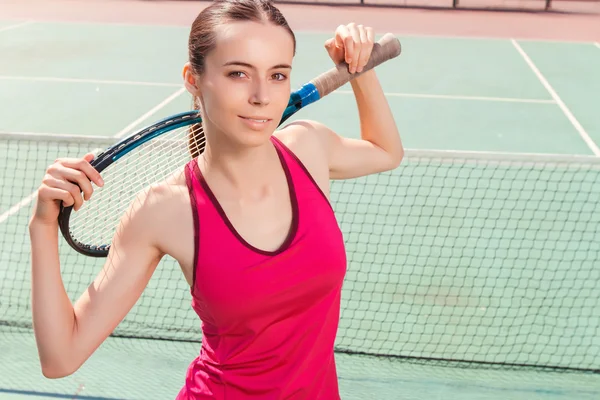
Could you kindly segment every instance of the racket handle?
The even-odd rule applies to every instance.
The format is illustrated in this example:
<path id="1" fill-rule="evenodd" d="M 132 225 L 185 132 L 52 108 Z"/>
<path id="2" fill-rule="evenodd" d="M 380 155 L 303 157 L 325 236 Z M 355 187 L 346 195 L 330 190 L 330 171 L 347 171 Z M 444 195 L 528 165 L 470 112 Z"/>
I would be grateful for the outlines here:
<path id="1" fill-rule="evenodd" d="M 396 57 L 401 54 L 401 45 L 398 39 L 392 33 L 387 33 L 374 45 L 369 60 L 361 72 L 352 74 L 349 72 L 347 63 L 343 62 L 326 72 L 320 75 L 311 81 L 317 89 L 321 98 L 325 96 L 352 80 L 386 61 Z"/>

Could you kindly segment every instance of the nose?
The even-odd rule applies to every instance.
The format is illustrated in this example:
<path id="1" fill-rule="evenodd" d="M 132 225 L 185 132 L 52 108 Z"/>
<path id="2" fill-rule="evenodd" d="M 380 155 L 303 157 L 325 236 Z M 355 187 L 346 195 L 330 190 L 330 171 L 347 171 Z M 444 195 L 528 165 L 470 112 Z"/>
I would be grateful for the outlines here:
<path id="1" fill-rule="evenodd" d="M 251 104 L 258 106 L 265 106 L 270 103 L 270 99 L 268 85 L 267 81 L 260 79 L 262 80 L 256 80 L 253 86 L 252 85 L 252 90 L 251 95 L 249 100 Z"/>

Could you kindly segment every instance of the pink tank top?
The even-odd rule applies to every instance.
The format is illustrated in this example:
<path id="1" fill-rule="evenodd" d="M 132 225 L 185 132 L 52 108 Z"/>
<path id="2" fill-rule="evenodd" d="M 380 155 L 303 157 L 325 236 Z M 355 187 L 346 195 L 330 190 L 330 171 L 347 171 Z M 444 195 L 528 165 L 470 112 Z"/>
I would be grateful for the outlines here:
<path id="1" fill-rule="evenodd" d="M 338 325 L 342 285 L 346 270 L 346 257 L 343 238 L 330 203 L 299 159 L 273 135 L 271 140 L 277 151 L 288 182 L 293 212 L 293 223 L 286 239 L 277 251 L 265 251 L 254 247 L 241 237 L 230 222 L 204 179 L 195 159 L 188 163 L 185 172 L 193 209 L 195 230 L 194 283 L 191 291 L 193 308 L 200 318 L 203 336 L 200 354 L 189 366 L 184 386 L 176 399 L 259 399 L 263 400 L 280 399 L 335 400 L 340 398 L 333 350 Z"/>

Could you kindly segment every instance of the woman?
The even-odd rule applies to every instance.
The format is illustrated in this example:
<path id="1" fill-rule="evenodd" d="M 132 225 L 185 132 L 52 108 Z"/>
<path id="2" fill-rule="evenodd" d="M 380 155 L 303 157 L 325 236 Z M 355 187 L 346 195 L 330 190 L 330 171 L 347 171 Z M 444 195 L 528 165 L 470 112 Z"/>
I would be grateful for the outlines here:
<path id="1" fill-rule="evenodd" d="M 61 202 L 78 210 L 93 193 L 91 182 L 102 187 L 101 177 L 90 165 L 91 153 L 80 159 L 60 159 L 49 167 L 40 187 L 36 208 L 29 224 L 32 248 L 32 299 L 34 327 L 43 374 L 49 378 L 63 377 L 76 371 L 122 320 L 141 295 L 160 259 L 167 254 L 178 261 L 191 290 L 192 306 L 202 321 L 203 341 L 200 355 L 191 363 L 178 399 L 339 399 L 333 347 L 338 324 L 341 288 L 347 267 L 343 239 L 328 199 L 329 179 L 347 179 L 397 168 L 404 154 L 399 134 L 375 72 L 370 71 L 352 81 L 360 118 L 361 139 L 344 139 L 322 124 L 312 121 L 296 121 L 274 132 L 290 96 L 290 75 L 296 40 L 283 15 L 267 0 L 229 0 L 213 2 L 193 23 L 189 40 L 189 61 L 183 69 L 184 83 L 202 114 L 207 149 L 182 168 L 183 173 L 142 193 L 122 218 L 104 268 L 86 292 L 73 305 L 66 294 L 60 274 L 57 218 Z M 373 44 L 373 29 L 351 24 L 339 27 L 324 45 L 334 63 L 348 61 L 350 72 L 360 72 L 368 60 Z"/>

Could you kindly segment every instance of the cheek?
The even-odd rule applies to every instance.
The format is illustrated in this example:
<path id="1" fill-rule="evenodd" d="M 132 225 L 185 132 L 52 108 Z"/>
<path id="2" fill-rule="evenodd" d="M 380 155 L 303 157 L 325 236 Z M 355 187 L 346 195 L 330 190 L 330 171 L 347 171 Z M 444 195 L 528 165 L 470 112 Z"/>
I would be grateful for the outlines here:
<path id="1" fill-rule="evenodd" d="M 273 97 L 274 103 L 276 103 L 279 109 L 283 112 L 288 105 L 291 93 L 291 87 L 289 83 L 283 84 L 273 91 Z"/>
<path id="2" fill-rule="evenodd" d="M 247 99 L 247 94 L 243 86 L 238 84 L 236 85 L 225 79 L 215 79 L 206 83 L 204 94 L 205 111 L 211 119 L 219 119 L 221 115 L 226 116 L 231 113 L 234 113 L 239 104 Z"/>

